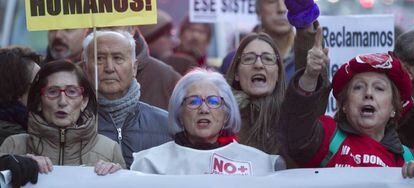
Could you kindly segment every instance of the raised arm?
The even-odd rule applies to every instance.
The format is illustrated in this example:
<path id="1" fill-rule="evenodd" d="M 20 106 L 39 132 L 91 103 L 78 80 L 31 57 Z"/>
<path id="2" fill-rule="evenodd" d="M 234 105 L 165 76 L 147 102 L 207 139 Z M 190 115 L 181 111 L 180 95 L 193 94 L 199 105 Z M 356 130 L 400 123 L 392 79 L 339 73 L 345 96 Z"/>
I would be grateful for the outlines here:
<path id="1" fill-rule="evenodd" d="M 325 96 L 330 91 L 330 87 L 325 78 L 321 76 L 329 62 L 328 53 L 328 49 L 323 49 L 321 40 L 322 34 L 321 28 L 319 27 L 315 36 L 315 43 L 312 48 L 307 54 L 307 64 L 305 70 L 300 70 L 294 77 L 288 87 L 285 99 L 282 105 L 281 116 L 281 128 L 279 137 L 283 147 L 289 156 L 297 162 L 298 164 L 303 165 L 311 159 L 318 149 L 323 140 L 324 134 L 322 126 L 319 123 L 318 119 L 325 111 L 317 110 L 319 106 L 325 104 L 327 99 Z"/>

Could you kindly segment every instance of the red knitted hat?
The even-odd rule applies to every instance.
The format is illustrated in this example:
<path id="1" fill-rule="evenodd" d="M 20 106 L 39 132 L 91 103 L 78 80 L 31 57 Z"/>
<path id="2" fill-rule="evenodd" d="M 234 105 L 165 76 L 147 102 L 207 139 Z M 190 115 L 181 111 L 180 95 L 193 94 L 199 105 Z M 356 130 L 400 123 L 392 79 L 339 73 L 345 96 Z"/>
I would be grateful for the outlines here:
<path id="1" fill-rule="evenodd" d="M 355 57 L 345 64 L 340 67 L 333 77 L 332 81 L 333 89 L 333 96 L 337 99 L 342 90 L 346 85 L 356 74 L 366 72 L 372 72 L 385 73 L 390 79 L 397 87 L 401 96 L 402 104 L 402 115 L 403 115 L 410 110 L 412 106 L 411 89 L 412 87 L 409 75 L 405 69 L 402 66 L 399 60 L 390 52 L 388 53 L 380 53 L 361 55 Z"/>

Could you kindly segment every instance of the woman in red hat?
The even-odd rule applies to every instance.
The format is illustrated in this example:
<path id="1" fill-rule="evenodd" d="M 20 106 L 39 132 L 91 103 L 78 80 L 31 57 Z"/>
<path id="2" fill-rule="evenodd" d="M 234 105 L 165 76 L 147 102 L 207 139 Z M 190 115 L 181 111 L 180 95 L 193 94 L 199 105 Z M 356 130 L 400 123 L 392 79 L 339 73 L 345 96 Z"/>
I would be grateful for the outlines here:
<path id="1" fill-rule="evenodd" d="M 383 53 L 363 55 L 359 55 L 340 67 L 332 79 L 333 94 L 337 101 L 337 112 L 334 118 L 324 116 L 313 109 L 322 103 L 326 98 L 321 97 L 327 90 L 323 88 L 324 79 L 321 75 L 329 61 L 327 50 L 322 48 L 322 37 L 321 30 L 319 27 L 315 39 L 316 43 L 308 53 L 306 69 L 297 73 L 288 87 L 285 100 L 282 106 L 280 139 L 286 151 L 300 166 L 307 167 L 401 167 L 408 161 L 413 159 L 413 154 L 411 150 L 402 145 L 395 130 L 399 119 L 412 107 L 411 92 L 411 84 L 408 73 L 402 67 L 398 59 L 391 53 Z"/>

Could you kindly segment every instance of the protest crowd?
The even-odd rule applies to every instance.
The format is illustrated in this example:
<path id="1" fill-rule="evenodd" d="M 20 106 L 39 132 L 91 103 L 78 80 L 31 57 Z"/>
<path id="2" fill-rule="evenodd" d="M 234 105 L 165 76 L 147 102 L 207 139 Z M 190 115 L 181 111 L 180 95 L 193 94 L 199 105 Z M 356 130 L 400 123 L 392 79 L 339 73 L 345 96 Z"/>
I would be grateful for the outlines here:
<path id="1" fill-rule="evenodd" d="M 190 21 L 188 14 L 177 27 L 173 22 L 174 18 L 165 11 L 157 9 L 157 24 L 100 27 L 95 30 L 87 28 L 48 30 L 46 54 L 41 54 L 27 46 L 13 45 L 0 47 L 0 170 L 10 170 L 12 175 L 11 183 L 14 188 L 37 182 L 40 174 L 54 173 L 54 166 L 92 166 L 96 175 L 105 176 L 118 173 L 121 169 L 161 175 L 200 175 L 205 174 L 263 176 L 289 169 L 341 167 L 401 167 L 401 178 L 414 178 L 414 110 L 413 106 L 414 60 L 414 30 L 404 32 L 397 37 L 393 51 L 382 51 L 350 57 L 330 79 L 327 73 L 331 52 L 324 44 L 319 5 L 312 0 L 256 0 L 254 6 L 260 23 L 241 38 L 237 47 L 229 51 L 220 68 L 208 64 L 208 51 L 214 31 L 213 24 Z M 338 109 L 333 116 L 325 114 L 331 90 Z M 234 167 L 221 166 L 223 160 L 230 161 Z"/>

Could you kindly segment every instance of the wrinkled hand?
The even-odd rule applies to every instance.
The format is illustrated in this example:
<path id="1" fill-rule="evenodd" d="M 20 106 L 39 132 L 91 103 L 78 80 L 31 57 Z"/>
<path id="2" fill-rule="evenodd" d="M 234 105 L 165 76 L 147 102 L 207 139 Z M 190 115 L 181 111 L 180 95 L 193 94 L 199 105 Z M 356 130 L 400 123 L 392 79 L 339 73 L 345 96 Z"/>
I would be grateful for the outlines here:
<path id="1" fill-rule="evenodd" d="M 316 33 L 314 46 L 308 51 L 307 60 L 307 66 L 304 75 L 305 75 L 309 78 L 313 79 L 317 79 L 320 74 L 324 71 L 326 71 L 326 67 L 329 63 L 328 50 L 328 48 L 323 48 L 322 43 L 323 42 L 322 31 L 321 27 L 318 27 Z"/>
<path id="2" fill-rule="evenodd" d="M 33 183 L 33 184 L 37 183 L 38 177 L 38 170 L 39 172 L 38 166 L 34 160 L 28 157 L 21 156 L 17 155 L 7 155 L 0 158 L 0 170 L 10 170 L 12 174 L 12 184 L 13 188 L 17 188 L 25 185 L 29 182 Z"/>
<path id="3" fill-rule="evenodd" d="M 25 156 L 29 157 L 37 162 L 39 170 L 39 172 L 43 174 L 44 173 L 46 174 L 52 171 L 53 169 L 53 164 L 49 158 L 48 157 L 40 156 L 36 156 L 32 154 L 28 154 Z"/>
<path id="4" fill-rule="evenodd" d="M 121 169 L 122 169 L 121 165 L 117 163 L 108 162 L 101 160 L 99 160 L 95 165 L 95 169 L 94 167 L 95 173 L 97 173 L 99 175 L 107 175 L 108 173 L 111 174 Z"/>
<path id="5" fill-rule="evenodd" d="M 409 161 L 405 163 L 402 168 L 402 174 L 403 178 L 414 178 L 414 161 Z"/>

